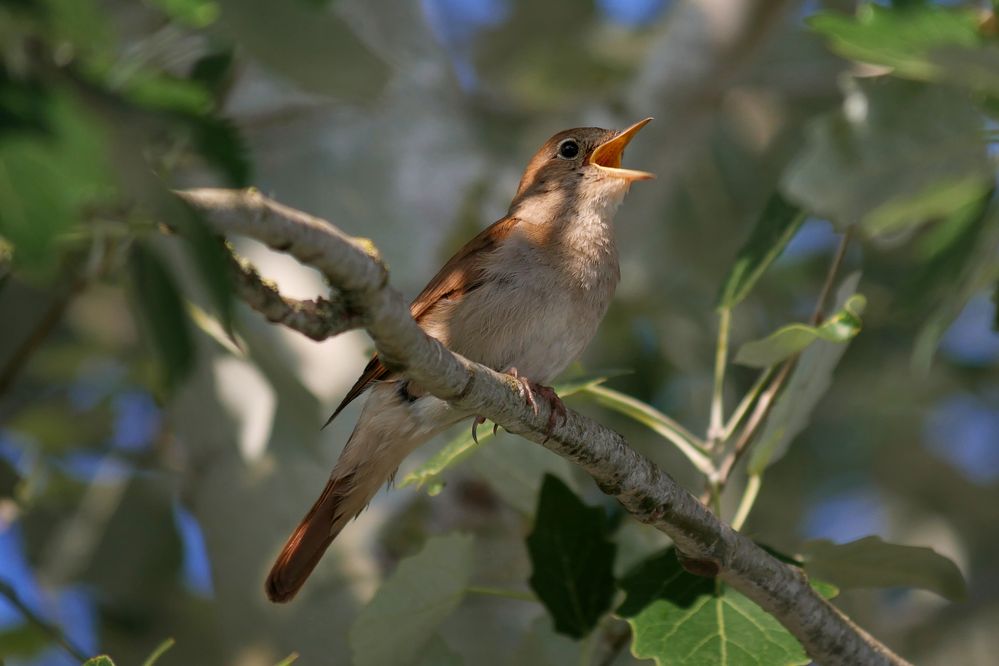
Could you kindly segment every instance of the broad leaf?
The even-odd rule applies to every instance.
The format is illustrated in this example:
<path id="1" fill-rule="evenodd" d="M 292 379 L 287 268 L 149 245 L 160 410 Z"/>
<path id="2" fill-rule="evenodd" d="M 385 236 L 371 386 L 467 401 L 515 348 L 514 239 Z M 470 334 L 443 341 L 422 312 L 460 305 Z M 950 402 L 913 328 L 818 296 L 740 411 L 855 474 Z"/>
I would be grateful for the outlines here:
<path id="1" fill-rule="evenodd" d="M 653 659 L 659 666 L 689 666 L 709 664 L 723 666 L 773 666 L 806 664 L 810 661 L 798 642 L 770 615 L 740 593 L 711 579 L 690 574 L 681 567 L 672 547 L 650 558 L 637 566 L 622 579 L 621 586 L 628 596 L 615 613 L 628 621 L 632 628 L 632 654 L 641 659 Z"/>
<path id="2" fill-rule="evenodd" d="M 475 541 L 468 535 L 452 534 L 446 536 L 430 538 L 419 553 L 402 561 L 395 572 L 383 583 L 371 601 L 361 612 L 349 630 L 348 638 L 355 666 L 405 665 L 417 663 L 420 651 L 435 635 L 440 624 L 462 601 L 471 576 Z"/>
<path id="3" fill-rule="evenodd" d="M 439 634 L 435 634 L 430 640 L 422 651 L 418 662 L 418 666 L 462 666 L 464 662 L 460 656 L 455 652 Z"/>
<path id="4" fill-rule="evenodd" d="M 144 331 L 159 359 L 162 374 L 168 389 L 174 389 L 182 382 L 194 367 L 196 351 L 189 322 L 176 284 L 168 269 L 155 252 L 141 243 L 135 243 L 130 262 L 135 306 L 140 312 Z"/>
<path id="5" fill-rule="evenodd" d="M 579 663 L 581 643 L 565 636 L 555 633 L 550 616 L 542 614 L 535 618 L 527 630 L 508 664 L 512 666 L 523 664 L 533 666 L 561 666 Z"/>
<path id="6" fill-rule="evenodd" d="M 534 514 L 546 474 L 555 476 L 574 490 L 578 488 L 573 478 L 573 466 L 568 460 L 543 447 L 520 437 L 507 437 L 482 448 L 470 463 L 473 470 L 505 503 L 525 516 L 530 516 Z"/>
<path id="7" fill-rule="evenodd" d="M 599 620 L 610 608 L 614 593 L 613 565 L 615 546 L 607 537 L 608 529 L 606 513 L 599 507 L 587 507 L 560 479 L 546 474 L 542 488 L 534 526 L 526 541 L 532 565 L 531 586 L 551 615 L 557 632 L 576 637 L 583 637 L 593 629 Z"/>
<path id="8" fill-rule="evenodd" d="M 181 203 L 176 207 L 173 219 L 187 248 L 192 263 L 197 269 L 217 317 L 224 330 L 231 335 L 234 298 L 230 268 L 227 256 L 227 250 L 221 238 L 217 237 L 195 211 Z"/>
<path id="9" fill-rule="evenodd" d="M 977 199 L 991 187 L 993 173 L 985 152 L 980 114 L 966 95 L 941 87 L 891 79 L 877 81 L 849 80 L 843 109 L 813 121 L 803 150 L 785 171 L 781 186 L 787 197 L 844 228 L 858 222 L 871 235 L 898 232 L 927 221 L 945 216 Z"/>
<path id="10" fill-rule="evenodd" d="M 848 299 L 843 308 L 828 318 L 818 327 L 802 324 L 786 325 L 764 339 L 748 342 L 741 346 L 734 358 L 734 362 L 748 366 L 762 368 L 769 367 L 802 351 L 814 342 L 820 340 L 835 343 L 843 343 L 849 341 L 860 332 L 862 323 L 860 317 L 866 305 L 866 298 L 858 293 Z"/>
<path id="11" fill-rule="evenodd" d="M 718 296 L 717 305 L 718 309 L 733 308 L 743 300 L 769 266 L 781 253 L 804 221 L 805 215 L 801 209 L 785 200 L 779 193 L 774 193 L 771 197 L 757 221 L 749 237 L 740 250 L 725 280 Z"/>
<path id="12" fill-rule="evenodd" d="M 52 637 L 38 626 L 33 624 L 23 624 L 4 628 L 0 632 L 0 655 L 9 658 L 19 657 L 28 658 L 36 655 L 52 645 Z"/>
<path id="13" fill-rule="evenodd" d="M 801 553 L 805 568 L 808 573 L 843 588 L 900 587 L 911 587 L 930 590 L 953 601 L 963 600 L 966 596 L 966 586 L 961 572 L 951 560 L 926 547 L 918 547 L 887 543 L 877 536 L 870 536 L 845 544 L 836 544 L 827 540 L 809 541 L 802 545 Z"/>
<path id="14" fill-rule="evenodd" d="M 437 494 L 443 485 L 440 477 L 445 470 L 461 461 L 477 449 L 469 431 L 464 431 L 438 451 L 425 462 L 405 476 L 399 485 L 401 487 L 412 485 L 419 487 L 426 485 L 431 495 Z M 569 379 L 553 387 L 561 398 L 565 398 L 603 383 L 610 377 L 615 376 L 620 373 L 605 372 L 597 374 L 591 374 Z M 478 437 L 480 444 L 492 437 L 492 425 L 484 424 L 478 428 Z"/>
<path id="15" fill-rule="evenodd" d="M 761 474 L 765 468 L 783 456 L 793 440 L 808 424 L 814 409 L 831 385 L 833 372 L 849 345 L 821 340 L 814 343 L 802 353 L 788 383 L 779 396 L 757 440 L 752 446 L 748 467 L 749 474 Z M 859 272 L 851 275 L 844 280 L 838 292 L 836 310 L 841 309 L 854 293 L 860 278 Z"/>

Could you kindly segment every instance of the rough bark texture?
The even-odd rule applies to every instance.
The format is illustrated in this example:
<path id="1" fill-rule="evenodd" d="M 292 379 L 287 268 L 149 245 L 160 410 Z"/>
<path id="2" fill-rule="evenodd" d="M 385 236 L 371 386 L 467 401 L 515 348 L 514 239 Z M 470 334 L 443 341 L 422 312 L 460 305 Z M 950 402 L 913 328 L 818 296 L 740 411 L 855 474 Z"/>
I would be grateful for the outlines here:
<path id="1" fill-rule="evenodd" d="M 724 523 L 654 463 L 630 447 L 621 435 L 572 411 L 545 442 L 549 408 L 543 400 L 537 415 L 524 403 L 514 379 L 460 357 L 423 332 L 413 319 L 401 294 L 388 286 L 388 273 L 371 241 L 350 237 L 323 220 L 276 203 L 252 189 L 243 191 L 203 189 L 179 192 L 221 235 L 238 234 L 252 237 L 321 271 L 340 295 L 333 301 L 308 301 L 313 307 L 296 307 L 246 266 L 240 268 L 239 295 L 270 318 L 317 339 L 359 326 L 367 328 L 385 365 L 410 377 L 438 397 L 502 425 L 507 430 L 542 445 L 586 470 L 604 492 L 615 497 L 635 518 L 664 532 L 699 570 L 710 571 L 768 611 L 800 641 L 810 656 L 822 666 L 907 663 L 861 629 L 813 590 L 801 570 L 781 562 Z M 316 303 L 333 304 L 320 311 Z M 280 314 L 291 307 L 294 316 Z"/>

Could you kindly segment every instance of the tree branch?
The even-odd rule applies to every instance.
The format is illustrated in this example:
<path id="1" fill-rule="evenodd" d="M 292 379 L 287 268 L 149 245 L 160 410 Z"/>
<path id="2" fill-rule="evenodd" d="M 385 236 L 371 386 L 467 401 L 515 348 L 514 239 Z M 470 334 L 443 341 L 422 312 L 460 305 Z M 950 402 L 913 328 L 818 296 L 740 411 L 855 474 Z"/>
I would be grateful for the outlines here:
<path id="1" fill-rule="evenodd" d="M 203 189 L 179 193 L 221 234 L 245 234 L 319 269 L 339 291 L 350 311 L 360 313 L 384 363 L 391 369 L 406 375 L 431 393 L 465 411 L 481 415 L 579 465 L 591 475 L 603 492 L 615 497 L 635 518 L 666 533 L 686 556 L 714 565 L 719 578 L 766 609 L 800 641 L 810 656 L 824 666 L 907 663 L 863 631 L 814 591 L 801 570 L 776 560 L 750 540 L 723 523 L 660 468 L 630 447 L 622 436 L 570 410 L 564 420 L 546 437 L 549 405 L 542 403 L 536 415 L 521 399 L 516 380 L 454 354 L 422 330 L 411 317 L 403 296 L 388 286 L 388 272 L 370 241 L 351 238 L 326 222 L 267 199 L 256 190 L 238 191 Z"/>

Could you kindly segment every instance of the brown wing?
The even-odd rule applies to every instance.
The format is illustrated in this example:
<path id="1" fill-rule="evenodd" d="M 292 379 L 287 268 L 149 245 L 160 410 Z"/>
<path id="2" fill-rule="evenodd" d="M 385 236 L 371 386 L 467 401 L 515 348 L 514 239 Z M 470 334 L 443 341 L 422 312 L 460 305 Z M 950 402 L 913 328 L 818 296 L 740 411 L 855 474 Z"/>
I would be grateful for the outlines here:
<path id="1" fill-rule="evenodd" d="M 431 309 L 434 304 L 445 298 L 453 298 L 476 288 L 478 275 L 481 271 L 480 257 L 496 248 L 500 242 L 508 236 L 518 223 L 516 218 L 506 217 L 489 226 L 467 243 L 447 262 L 413 301 L 410 307 L 412 316 L 418 323 Z M 329 424 L 348 404 L 359 396 L 373 383 L 388 377 L 389 373 L 375 353 L 358 379 L 323 427 Z"/>

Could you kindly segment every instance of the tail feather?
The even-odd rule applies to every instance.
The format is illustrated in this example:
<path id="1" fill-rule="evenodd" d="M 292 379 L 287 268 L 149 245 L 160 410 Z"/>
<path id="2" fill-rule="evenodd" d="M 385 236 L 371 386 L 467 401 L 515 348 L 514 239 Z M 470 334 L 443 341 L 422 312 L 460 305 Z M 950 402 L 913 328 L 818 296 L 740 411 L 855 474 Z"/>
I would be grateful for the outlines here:
<path id="1" fill-rule="evenodd" d="M 349 473 L 343 476 L 331 478 L 320 496 L 287 541 L 272 567 L 266 582 L 266 594 L 271 601 L 280 603 L 291 601 L 312 572 L 332 542 L 353 515 L 344 515 L 344 502 L 348 498 L 354 475 Z"/>

